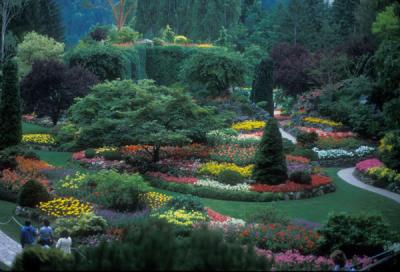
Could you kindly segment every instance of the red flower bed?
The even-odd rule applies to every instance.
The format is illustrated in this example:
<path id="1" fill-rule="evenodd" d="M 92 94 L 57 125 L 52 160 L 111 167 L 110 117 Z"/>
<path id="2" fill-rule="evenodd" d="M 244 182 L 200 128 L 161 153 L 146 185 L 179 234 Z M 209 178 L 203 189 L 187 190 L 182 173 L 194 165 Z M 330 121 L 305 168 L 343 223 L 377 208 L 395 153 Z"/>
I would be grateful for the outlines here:
<path id="1" fill-rule="evenodd" d="M 299 126 L 300 127 L 296 127 L 301 131 L 310 133 L 313 132 L 317 133 L 319 137 L 324 138 L 332 138 L 341 139 L 345 138 L 354 137 L 357 135 L 351 132 L 326 132 L 320 129 L 316 128 L 307 127 L 303 127 Z"/>
<path id="2" fill-rule="evenodd" d="M 230 219 L 230 217 L 223 215 L 209 208 L 206 208 L 208 216 L 212 221 L 223 222 L 224 222 Z"/>
<path id="3" fill-rule="evenodd" d="M 326 185 L 331 183 L 331 179 L 329 177 L 318 175 L 312 175 L 312 180 L 310 185 L 299 184 L 292 181 L 288 181 L 285 183 L 277 185 L 255 184 L 251 185 L 251 191 L 260 192 L 296 192 L 303 191 L 307 189 L 311 189 L 315 187 L 320 187 L 318 186 Z"/>
<path id="4" fill-rule="evenodd" d="M 146 174 L 148 175 L 157 178 L 158 178 L 164 181 L 169 182 L 179 183 L 188 184 L 195 184 L 198 180 L 197 178 L 193 177 L 181 177 L 171 176 L 167 174 L 158 172 L 150 172 Z"/>

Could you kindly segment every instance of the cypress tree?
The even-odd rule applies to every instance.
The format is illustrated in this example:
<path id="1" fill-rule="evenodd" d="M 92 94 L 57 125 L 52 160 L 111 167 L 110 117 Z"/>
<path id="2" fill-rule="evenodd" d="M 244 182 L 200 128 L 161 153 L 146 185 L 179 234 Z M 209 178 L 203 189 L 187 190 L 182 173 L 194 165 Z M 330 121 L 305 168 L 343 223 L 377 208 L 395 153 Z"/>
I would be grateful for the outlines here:
<path id="1" fill-rule="evenodd" d="M 266 109 L 270 115 L 270 116 L 274 116 L 273 88 L 273 63 L 271 59 L 265 58 L 256 68 L 253 84 L 252 88 L 251 99 L 253 103 L 263 102 L 263 101 L 267 102 L 267 107 Z"/>
<path id="2" fill-rule="evenodd" d="M 22 138 L 21 109 L 21 103 L 20 90 L 18 84 L 18 70 L 16 62 L 13 60 L 9 60 L 3 67 L 3 79 L 2 90 L 0 100 L 0 149 L 19 144 Z"/>
<path id="3" fill-rule="evenodd" d="M 255 158 L 256 163 L 253 172 L 253 177 L 258 183 L 262 183 L 272 185 L 280 184 L 285 182 L 287 178 L 287 167 L 285 157 L 283 151 L 283 146 L 281 134 L 279 130 L 278 122 L 272 117 L 267 123 L 260 145 Z"/>

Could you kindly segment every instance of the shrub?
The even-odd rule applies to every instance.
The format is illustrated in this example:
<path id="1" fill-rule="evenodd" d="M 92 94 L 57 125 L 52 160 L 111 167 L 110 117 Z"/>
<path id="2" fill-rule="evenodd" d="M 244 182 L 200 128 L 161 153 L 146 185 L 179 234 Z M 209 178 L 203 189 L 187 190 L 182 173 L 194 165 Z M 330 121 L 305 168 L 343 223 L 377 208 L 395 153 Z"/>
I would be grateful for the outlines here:
<path id="1" fill-rule="evenodd" d="M 47 190 L 43 185 L 38 182 L 34 180 L 29 180 L 28 182 L 23 185 L 20 191 L 18 198 L 18 205 L 25 207 L 30 207 L 34 208 L 41 202 L 45 202 L 50 200 L 50 196 Z"/>
<path id="2" fill-rule="evenodd" d="M 106 151 L 102 153 L 102 157 L 103 156 L 105 160 L 114 161 L 120 161 L 122 159 L 122 155 L 119 151 L 115 151 L 109 150 L 110 151 Z"/>
<path id="3" fill-rule="evenodd" d="M 91 33 L 90 31 L 90 36 L 94 41 L 98 41 L 98 42 L 106 40 L 108 35 L 107 30 L 103 28 L 99 27 L 96 27 Z"/>
<path id="4" fill-rule="evenodd" d="M 53 271 L 70 270 L 69 265 L 73 262 L 73 258 L 71 255 L 67 255 L 58 249 L 49 249 L 42 247 L 28 247 L 21 253 L 15 259 L 12 267 L 12 271 Z"/>
<path id="5" fill-rule="evenodd" d="M 243 182 L 244 181 L 244 177 L 239 173 L 235 171 L 227 169 L 222 171 L 221 171 L 218 176 L 218 181 L 220 181 L 222 183 L 230 185 L 235 185 Z"/>
<path id="6" fill-rule="evenodd" d="M 318 134 L 314 132 L 309 133 L 305 132 L 300 132 L 297 136 L 297 141 L 302 145 L 306 147 L 313 147 L 318 140 Z"/>
<path id="7" fill-rule="evenodd" d="M 251 216 L 248 222 L 253 223 L 258 223 L 266 225 L 269 224 L 275 223 L 287 225 L 289 222 L 289 218 L 285 215 L 279 210 L 269 206 L 268 206 L 264 208 L 263 207 L 262 211 L 255 214 Z"/>
<path id="8" fill-rule="evenodd" d="M 379 148 L 379 152 L 381 160 L 386 164 L 386 166 L 390 168 L 395 170 L 400 171 L 400 130 L 389 132 L 388 132 L 385 136 L 381 141 Z"/>
<path id="9" fill-rule="evenodd" d="M 382 252 L 387 243 L 396 236 L 390 230 L 388 225 L 381 216 L 375 215 L 356 215 L 356 216 L 344 214 L 333 214 L 329 216 L 328 221 L 319 231 L 322 236 L 319 241 L 319 250 L 323 253 L 328 254 L 335 250 L 339 249 L 345 252 L 347 256 L 362 255 L 372 256 Z"/>
<path id="10" fill-rule="evenodd" d="M 285 157 L 283 153 L 283 149 L 282 138 L 276 119 L 272 118 L 273 119 L 268 120 L 260 145 L 255 158 L 256 163 L 253 172 L 253 178 L 258 182 L 267 184 L 272 185 L 279 184 L 285 182 L 287 178 L 287 167 Z"/>
<path id="11" fill-rule="evenodd" d="M 91 159 L 95 157 L 96 156 L 96 152 L 95 149 L 91 148 L 87 149 L 85 151 L 85 157 L 89 159 Z"/>
<path id="12" fill-rule="evenodd" d="M 163 46 L 165 45 L 165 41 L 159 38 L 154 38 L 153 41 L 154 46 Z"/>
<path id="13" fill-rule="evenodd" d="M 72 237 L 85 237 L 93 235 L 101 234 L 105 233 L 107 227 L 107 223 L 105 219 L 101 216 L 97 216 L 93 213 L 85 213 L 78 217 L 73 218 L 69 217 L 65 217 L 59 218 L 53 223 L 54 234 L 56 237 L 60 237 L 60 234 L 66 229 Z"/>
<path id="14" fill-rule="evenodd" d="M 119 30 L 119 31 L 116 29 L 111 30 L 110 35 L 109 33 L 109 38 L 112 43 L 126 43 L 133 42 L 139 38 L 140 36 L 140 34 L 132 29 L 132 28 L 126 26 Z"/>
<path id="15" fill-rule="evenodd" d="M 178 195 L 180 196 L 176 196 L 171 199 L 169 204 L 172 208 L 176 210 L 181 209 L 197 211 L 204 211 L 204 206 L 200 198 L 190 195 Z"/>
<path id="16" fill-rule="evenodd" d="M 313 161 L 314 161 L 318 160 L 318 156 L 317 156 L 316 152 L 315 152 L 311 149 L 299 147 L 296 147 L 295 150 L 290 153 L 290 155 L 294 156 L 298 156 L 305 157 Z"/>
<path id="17" fill-rule="evenodd" d="M 176 36 L 174 38 L 174 43 L 179 44 L 187 44 L 188 42 L 188 38 L 184 36 L 180 35 Z"/>
<path id="18" fill-rule="evenodd" d="M 293 142 L 285 138 L 282 139 L 283 146 L 283 150 L 284 154 L 289 154 L 295 150 L 296 146 Z"/>
<path id="19" fill-rule="evenodd" d="M 290 180 L 296 183 L 303 184 L 311 184 L 311 177 L 310 173 L 305 172 L 301 171 L 294 171 L 290 176 Z"/>

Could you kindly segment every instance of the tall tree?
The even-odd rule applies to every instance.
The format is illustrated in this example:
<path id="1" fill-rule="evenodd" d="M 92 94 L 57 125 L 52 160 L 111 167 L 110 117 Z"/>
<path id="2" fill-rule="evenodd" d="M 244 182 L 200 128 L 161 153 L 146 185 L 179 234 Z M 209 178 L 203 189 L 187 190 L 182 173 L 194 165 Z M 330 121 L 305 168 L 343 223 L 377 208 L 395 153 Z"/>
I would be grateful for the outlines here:
<path id="1" fill-rule="evenodd" d="M 112 10 L 116 26 L 119 32 L 122 29 L 126 22 L 128 18 L 133 12 L 136 5 L 136 1 L 134 0 L 121 0 L 117 1 L 117 3 L 113 0 L 107 0 Z"/>
<path id="2" fill-rule="evenodd" d="M 22 138 L 21 109 L 21 105 L 20 90 L 18 84 L 18 66 L 14 60 L 8 60 L 5 64 L 3 68 L 3 83 L 0 101 L 0 149 L 19 144 Z"/>
<path id="3" fill-rule="evenodd" d="M 273 87 L 273 61 L 269 58 L 265 58 L 267 59 L 262 60 L 260 64 L 257 67 L 255 73 L 252 90 L 251 97 L 252 102 L 256 103 L 265 101 L 267 104 L 267 110 L 272 118 L 274 115 Z"/>
<path id="4" fill-rule="evenodd" d="M 338 25 L 338 33 L 342 38 L 346 38 L 350 35 L 356 33 L 356 23 L 355 12 L 356 8 L 360 1 L 361 0 L 335 0 L 332 4 L 331 10 L 332 14 L 332 23 Z"/>
<path id="5" fill-rule="evenodd" d="M 30 0 L 1 0 L 0 2 L 1 16 L 2 23 L 1 24 L 1 41 L 0 58 L 2 64 L 5 60 L 5 39 L 7 31 L 11 21 L 23 8 L 28 2 Z"/>
<path id="6" fill-rule="evenodd" d="M 287 178 L 287 167 L 285 157 L 283 151 L 282 137 L 280 132 L 278 123 L 276 119 L 273 118 L 269 119 L 265 128 L 264 133 L 257 151 L 255 159 L 256 163 L 253 172 L 253 177 L 257 182 L 271 185 L 280 184 L 285 182 Z"/>

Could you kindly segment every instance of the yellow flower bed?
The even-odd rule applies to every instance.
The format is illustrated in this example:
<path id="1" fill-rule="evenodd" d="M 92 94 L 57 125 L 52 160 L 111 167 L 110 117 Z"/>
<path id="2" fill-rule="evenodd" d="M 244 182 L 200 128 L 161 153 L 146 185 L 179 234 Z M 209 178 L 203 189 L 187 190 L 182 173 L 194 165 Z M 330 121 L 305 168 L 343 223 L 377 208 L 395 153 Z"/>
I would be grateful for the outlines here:
<path id="1" fill-rule="evenodd" d="M 72 197 L 68 198 L 56 198 L 50 201 L 46 202 L 39 202 L 38 208 L 49 216 L 56 217 L 77 217 L 84 214 L 94 211 L 91 205 L 87 203 L 83 203 Z"/>
<path id="2" fill-rule="evenodd" d="M 198 44 L 197 47 L 200 48 L 212 48 L 215 47 L 211 44 Z"/>
<path id="3" fill-rule="evenodd" d="M 87 177 L 87 174 L 86 174 L 78 172 L 72 176 L 67 176 L 63 179 L 58 182 L 57 185 L 61 187 L 61 188 L 75 190 L 79 189 Z"/>
<path id="4" fill-rule="evenodd" d="M 247 178 L 251 176 L 253 171 L 254 165 L 250 165 L 243 167 L 241 167 L 233 163 L 223 163 L 213 162 L 209 162 L 204 164 L 199 168 L 199 173 L 202 174 L 209 174 L 214 176 L 218 176 L 221 172 L 225 170 L 229 170 L 237 172 L 241 174 L 242 176 Z"/>
<path id="5" fill-rule="evenodd" d="M 55 144 L 55 139 L 52 135 L 48 134 L 24 134 L 22 138 L 22 142 L 25 143 L 44 144 Z"/>
<path id="6" fill-rule="evenodd" d="M 118 148 L 114 147 L 101 147 L 103 148 L 99 148 L 95 149 L 96 154 L 101 154 L 105 152 L 109 152 L 111 151 L 113 152 L 118 151 Z"/>
<path id="7" fill-rule="evenodd" d="M 233 124 L 231 128 L 236 130 L 239 131 L 245 130 L 248 131 L 265 128 L 266 123 L 263 121 L 250 120 L 246 121 L 240 122 Z"/>
<path id="8" fill-rule="evenodd" d="M 145 202 L 150 209 L 157 209 L 161 208 L 168 202 L 173 198 L 171 197 L 161 193 L 153 192 L 148 192 L 141 195 L 142 200 Z"/>
<path id="9" fill-rule="evenodd" d="M 173 224 L 180 226 L 192 226 L 194 223 L 207 220 L 207 218 L 203 213 L 196 211 L 187 211 L 183 209 L 178 209 L 180 210 L 169 210 L 163 213 L 159 214 L 154 214 L 153 216 L 161 219 L 165 219 L 168 223 Z"/>
<path id="10" fill-rule="evenodd" d="M 368 175 L 372 176 L 372 177 L 385 182 L 392 183 L 392 182 L 399 183 L 400 185 L 400 173 L 392 169 L 385 167 L 375 167 L 368 169 L 367 174 Z"/>
<path id="11" fill-rule="evenodd" d="M 339 127 L 343 125 L 341 122 L 337 122 L 330 120 L 324 119 L 313 117 L 305 117 L 303 120 L 303 121 L 311 123 L 320 124 L 326 125 L 334 127 Z"/>

